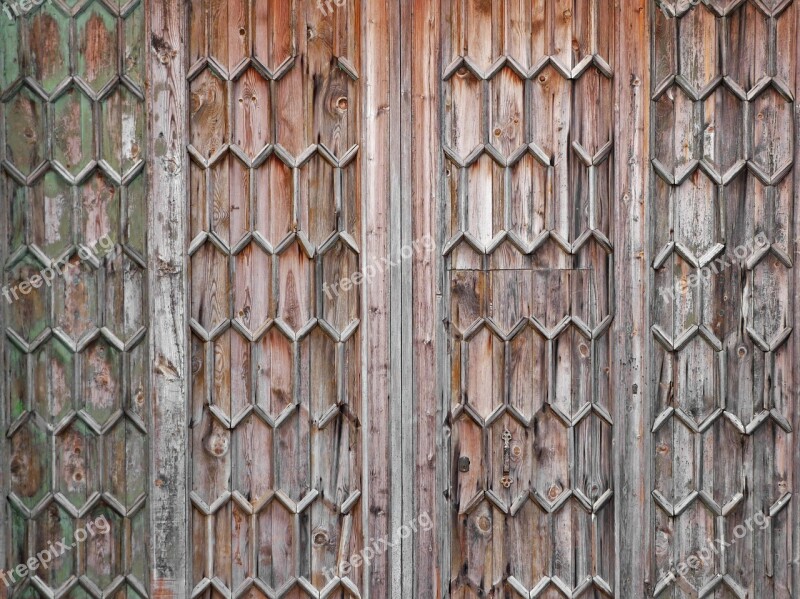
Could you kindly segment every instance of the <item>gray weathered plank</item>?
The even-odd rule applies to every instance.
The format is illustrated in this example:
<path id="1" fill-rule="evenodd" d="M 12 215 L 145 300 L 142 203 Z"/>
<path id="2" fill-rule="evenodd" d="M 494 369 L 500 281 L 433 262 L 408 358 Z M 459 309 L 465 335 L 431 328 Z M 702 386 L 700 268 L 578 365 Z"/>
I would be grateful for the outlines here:
<path id="1" fill-rule="evenodd" d="M 642 562 L 643 556 L 651 553 L 650 536 L 643 532 L 649 528 L 649 477 L 648 440 L 650 389 L 647 344 L 648 266 L 647 251 L 649 204 L 649 165 L 646 159 L 649 153 L 649 104 L 650 74 L 649 67 L 650 25 L 654 7 L 645 3 L 621 2 L 618 8 L 617 60 L 615 80 L 616 108 L 614 117 L 616 165 L 612 212 L 615 226 L 614 243 L 615 251 L 614 276 L 617 286 L 614 303 L 616 316 L 612 336 L 612 387 L 618 399 L 616 412 L 614 476 L 616 491 L 616 542 L 615 595 L 621 597 L 651 596 L 652 585 L 647 568 L 628 565 Z"/>
<path id="2" fill-rule="evenodd" d="M 153 324 L 150 340 L 152 430 L 153 442 L 150 465 L 151 518 L 150 528 L 151 572 L 151 592 L 154 597 L 175 598 L 189 596 L 187 561 L 187 420 L 187 321 L 185 244 L 187 204 L 186 199 L 188 168 L 184 144 L 187 118 L 184 36 L 185 5 L 167 0 L 151 0 L 146 19 L 147 95 L 149 175 L 148 260 L 149 313 Z"/>

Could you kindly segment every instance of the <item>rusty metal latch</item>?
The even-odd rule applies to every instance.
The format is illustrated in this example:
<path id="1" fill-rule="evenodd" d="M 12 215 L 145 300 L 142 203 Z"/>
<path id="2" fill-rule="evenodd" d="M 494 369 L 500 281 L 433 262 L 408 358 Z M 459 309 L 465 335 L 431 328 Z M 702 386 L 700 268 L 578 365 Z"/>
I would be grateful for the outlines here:
<path id="1" fill-rule="evenodd" d="M 500 481 L 504 488 L 509 488 L 512 481 L 510 475 L 510 442 L 512 438 L 511 432 L 505 429 L 502 435 L 503 443 L 504 441 L 503 450 L 503 476 Z"/>

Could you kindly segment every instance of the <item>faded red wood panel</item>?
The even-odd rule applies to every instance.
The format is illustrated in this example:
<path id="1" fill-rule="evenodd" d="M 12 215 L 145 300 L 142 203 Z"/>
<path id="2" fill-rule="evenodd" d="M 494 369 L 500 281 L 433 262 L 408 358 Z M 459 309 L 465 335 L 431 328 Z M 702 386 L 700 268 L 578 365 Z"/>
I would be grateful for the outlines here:
<path id="1" fill-rule="evenodd" d="M 386 409 L 380 394 L 365 405 L 364 386 L 380 390 L 387 380 L 378 373 L 380 354 L 364 358 L 365 299 L 379 312 L 387 299 L 364 295 L 362 286 L 339 282 L 360 272 L 366 262 L 365 248 L 381 248 L 381 241 L 366 241 L 364 205 L 371 228 L 385 228 L 386 129 L 377 137 L 375 115 L 389 93 L 385 88 L 364 105 L 363 67 L 377 85 L 383 64 L 374 33 L 368 50 L 361 35 L 365 6 L 355 1 L 321 10 L 317 3 L 196 0 L 189 5 L 189 171 L 188 236 L 191 345 L 189 578 L 193 596 L 270 596 L 276 592 L 295 598 L 324 590 L 337 597 L 362 596 L 367 587 L 368 566 L 339 567 L 364 548 L 366 522 L 372 532 L 385 530 L 387 475 L 374 480 L 378 502 L 368 498 L 366 462 L 369 442 L 379 472 L 386 472 Z M 372 593 L 386 594 L 388 556 L 378 555 Z M 383 335 L 370 343 L 377 353 L 388 346 L 385 324 L 376 316 L 373 327 Z M 366 168 L 374 195 L 365 203 L 362 174 Z M 364 164 L 362 145 L 365 138 L 376 166 Z M 384 10 L 370 9 L 369 15 L 387 24 Z M 376 519 L 367 522 L 364 510 L 372 504 Z M 368 424 L 374 436 L 365 440 Z M 363 105 L 369 120 L 363 125 Z"/>
<path id="2" fill-rule="evenodd" d="M 107 534 L 90 535 L 47 565 L 17 578 L 16 583 L 0 591 L 15 596 L 35 597 L 67 592 L 75 597 L 101 593 L 123 597 L 149 596 L 149 563 L 146 544 L 149 527 L 148 470 L 151 425 L 148 380 L 148 311 L 146 303 L 146 202 L 144 102 L 144 2 L 66 4 L 53 1 L 16 16 L 9 8 L 0 21 L 0 69 L 2 186 L 1 247 L 4 289 L 2 359 L 3 496 L 2 568 L 13 568 L 65 538 L 68 546 L 89 522 L 103 516 L 111 527 Z"/>
<path id="3" fill-rule="evenodd" d="M 614 399 L 610 378 L 611 354 L 609 330 L 615 313 L 612 268 L 614 225 L 611 216 L 614 185 L 614 69 L 617 25 L 615 11 L 600 2 L 448 2 L 442 2 L 440 83 L 441 87 L 441 197 L 430 206 L 438 222 L 444 282 L 445 361 L 440 370 L 445 399 L 443 437 L 450 452 L 438 483 L 448 490 L 451 529 L 447 583 L 451 597 L 506 596 L 615 596 Z M 432 388 L 421 381 L 416 399 L 422 407 L 433 400 Z M 420 324 L 430 297 L 420 290 Z M 420 596 L 429 596 L 426 582 L 419 577 Z M 418 219 L 427 217 L 415 206 Z"/>
<path id="4" fill-rule="evenodd" d="M 106 2 L 53 0 L 22 16 L 0 14 L 0 257 L 3 273 L 0 428 L 2 433 L 0 564 L 10 568 L 101 514 L 111 522 L 111 534 L 78 546 L 46 569 L 0 591 L 0 596 L 333 597 L 791 597 L 797 578 L 797 455 L 794 365 L 797 360 L 796 175 L 797 2 L 762 0 L 640 3 L 593 0 L 452 0 L 406 3 L 221 0 Z M 375 262 L 429 235 L 438 248 L 376 275 Z M 426 512 L 434 523 L 381 552 L 381 542 Z M 71 266 L 47 284 L 19 285 L 58 260 Z M 108 256 L 85 260 L 77 251 L 105 237 L 115 246 Z M 369 565 L 340 565 L 369 545 L 374 554 Z M 361 283 L 341 284 L 360 271 Z"/>
<path id="5" fill-rule="evenodd" d="M 794 166 L 797 76 L 797 4 L 790 2 L 712 2 L 691 7 L 668 4 L 654 14 L 652 72 L 653 167 L 651 224 L 653 289 L 651 300 L 653 518 L 652 595 L 682 599 L 716 586 L 715 596 L 788 597 L 794 593 L 792 557 L 797 543 L 796 501 L 793 497 L 797 469 L 796 348 L 796 286 L 797 184 Z M 702 552 L 711 555 L 699 562 L 685 562 Z"/>

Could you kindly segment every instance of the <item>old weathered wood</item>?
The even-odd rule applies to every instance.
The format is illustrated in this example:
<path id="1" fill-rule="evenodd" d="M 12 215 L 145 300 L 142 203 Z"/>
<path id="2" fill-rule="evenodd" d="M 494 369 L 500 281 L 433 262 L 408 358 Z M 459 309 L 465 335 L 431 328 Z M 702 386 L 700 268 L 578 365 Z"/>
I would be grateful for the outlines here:
<path id="1" fill-rule="evenodd" d="M 94 3 L 72 12 L 60 3 L 29 7 L 22 15 L 4 11 L 2 25 L 3 52 L 0 78 L 2 158 L 3 285 L 9 296 L 3 300 L 3 490 L 2 567 L 13 567 L 65 537 L 71 545 L 74 533 L 102 514 L 109 523 L 110 534 L 89 539 L 42 567 L 0 591 L 18 596 L 56 593 L 80 579 L 93 593 L 147 595 L 150 587 L 147 536 L 151 508 L 148 480 L 152 427 L 148 361 L 149 312 L 147 308 L 146 175 L 144 60 L 144 2 L 133 2 L 124 7 Z"/>
<path id="2" fill-rule="evenodd" d="M 440 262 L 435 251 L 414 253 L 412 259 L 402 266 L 403 380 L 403 467 L 403 497 L 402 524 L 415 520 L 421 513 L 428 513 L 434 525 L 428 530 L 421 530 L 403 546 L 401 596 L 433 598 L 440 594 L 439 585 L 445 570 L 440 559 L 441 540 L 447 513 L 442 509 L 443 465 L 439 461 L 443 444 L 443 431 L 438 425 L 442 417 L 436 341 L 436 332 L 441 316 L 441 277 L 437 269 Z M 440 135 L 438 120 L 440 103 L 439 84 L 440 23 L 441 11 L 435 3 L 415 2 L 403 6 L 404 40 L 401 44 L 403 76 L 402 94 L 407 97 L 403 109 L 404 172 L 402 182 L 405 196 L 411 199 L 401 207 L 401 238 L 404 248 L 421 239 L 436 240 L 439 189 Z M 427 126 L 419 128 L 414 125 L 425 122 Z"/>
<path id="3" fill-rule="evenodd" d="M 396 157 L 400 145 L 398 121 L 400 98 L 393 73 L 397 72 L 399 61 L 399 9 L 397 5 L 367 1 L 364 5 L 363 62 L 363 160 L 362 164 L 363 190 L 362 199 L 365 225 L 362 232 L 362 246 L 365 252 L 362 264 L 375 266 L 374 260 L 390 255 L 393 234 L 390 210 L 400 202 L 399 186 L 394 184 L 398 179 L 400 168 Z M 394 501 L 390 482 L 399 462 L 399 437 L 392 434 L 390 414 L 400 395 L 393 393 L 391 375 L 394 318 L 398 318 L 391 297 L 392 272 L 381 269 L 363 288 L 364 321 L 363 336 L 363 421 L 368 442 L 363 444 L 364 491 L 367 508 L 363 510 L 361 528 L 365 538 L 387 538 L 393 535 L 392 508 Z M 392 576 L 395 551 L 384 551 L 365 567 L 364 599 L 397 596 Z"/>
<path id="4" fill-rule="evenodd" d="M 441 181 L 442 199 L 424 195 L 413 203 L 421 228 L 433 217 L 445 281 L 434 293 L 449 297 L 443 328 L 435 330 L 445 350 L 438 382 L 420 376 L 418 388 L 435 392 L 437 384 L 449 389 L 441 412 L 418 441 L 443 430 L 439 451 L 447 474 L 439 483 L 449 501 L 450 523 L 438 534 L 453 541 L 440 552 L 450 571 L 447 591 L 454 597 L 493 596 L 517 592 L 554 593 L 558 585 L 572 593 L 591 585 L 595 594 L 614 589 L 615 559 L 606 549 L 614 543 L 613 453 L 615 396 L 610 386 L 609 326 L 614 326 L 611 194 L 614 190 L 614 66 L 618 20 L 616 11 L 593 1 L 576 7 L 548 1 L 527 7 L 497 3 L 445 2 L 441 27 L 442 49 L 436 75 L 443 94 L 441 109 L 443 163 L 434 170 Z M 434 301 L 427 296 L 430 275 L 414 287 L 414 301 L 420 305 L 413 328 L 424 333 Z M 416 205 L 432 201 L 432 217 Z M 426 189 L 424 181 L 414 180 L 413 191 Z M 421 178 L 430 178 L 421 159 Z M 416 398 L 423 407 L 427 392 Z M 459 458 L 469 465 L 458 471 Z"/>
<path id="5" fill-rule="evenodd" d="M 797 347 L 792 333 L 797 319 L 793 301 L 796 211 L 793 189 L 796 73 L 788 64 L 796 58 L 797 7 L 792 3 L 762 5 L 750 2 L 740 5 L 700 5 L 687 11 L 666 7 L 666 14 L 654 12 L 651 156 L 653 160 L 650 225 L 652 281 L 650 320 L 652 326 L 650 410 L 651 506 L 652 537 L 649 589 L 664 596 L 683 597 L 690 587 L 699 590 L 719 579 L 730 594 L 760 597 L 790 596 L 796 583 L 791 577 L 797 544 L 796 506 L 792 494 L 797 452 L 794 371 Z M 679 584 L 673 581 L 669 571 L 708 543 L 708 537 L 731 543 L 724 553 L 693 568 Z M 743 534 L 737 527 L 764 513 L 770 516 L 767 523 Z M 654 293 L 665 288 L 671 292 L 666 298 Z"/>
<path id="6" fill-rule="evenodd" d="M 0 298 L 0 456 L 0 566 L 11 568 L 100 514 L 111 522 L 112 535 L 91 540 L 8 588 L 0 581 L 0 596 L 436 598 L 519 597 L 792 597 L 800 579 L 800 513 L 793 483 L 800 477 L 796 375 L 799 288 L 796 155 L 799 9 L 796 1 L 464 0 L 377 2 L 354 0 L 157 0 L 64 2 L 51 0 L 18 15 L 0 8 L 0 261 L 12 301 Z M 16 287 L 55 263 L 63 270 L 50 284 Z M 89 260 L 77 252 L 107 236 L 113 252 Z M 366 549 L 367 563 L 343 563 Z M 691 562 L 706 547 L 713 555 Z"/>
<path id="7" fill-rule="evenodd" d="M 148 203 L 141 209 L 147 213 L 147 240 L 149 314 L 154 324 L 150 340 L 149 373 L 152 405 L 153 443 L 150 464 L 150 491 L 152 495 L 152 512 L 149 530 L 151 563 L 150 592 L 153 597 L 174 598 L 189 596 L 191 590 L 187 575 L 188 549 L 187 514 L 187 380 L 188 376 L 187 311 L 185 240 L 187 236 L 187 185 L 189 166 L 185 151 L 187 108 L 187 87 L 184 76 L 185 53 L 184 44 L 186 11 L 182 3 L 156 0 L 149 3 L 146 24 L 146 37 L 139 52 L 146 59 L 148 83 L 147 87 L 149 174 Z"/>
<path id="8" fill-rule="evenodd" d="M 648 306 L 654 306 L 648 270 L 651 260 L 648 246 L 650 222 L 655 222 L 654 209 L 648 197 L 650 168 L 648 157 L 651 121 L 648 93 L 651 88 L 650 45 L 657 10 L 655 6 L 623 1 L 618 14 L 617 57 L 614 91 L 617 106 L 614 116 L 615 169 L 610 215 L 614 228 L 615 260 L 613 274 L 617 291 L 613 299 L 615 318 L 611 333 L 611 384 L 616 401 L 613 463 L 615 490 L 615 539 L 606 538 L 603 545 L 607 550 L 616 545 L 614 565 L 615 597 L 653 596 L 653 582 L 648 567 L 630 567 L 635 563 L 644 564 L 644 556 L 652 556 L 654 538 L 645 531 L 650 527 L 652 510 L 649 492 L 653 466 L 647 449 L 651 446 L 648 432 L 652 421 L 650 406 L 655 393 L 648 378 L 648 346 L 645 339 L 648 329 Z"/>
<path id="9" fill-rule="evenodd" d="M 187 75 L 191 101 L 189 130 L 191 239 L 190 310 L 192 337 L 191 443 L 191 585 L 197 593 L 238 593 L 250 587 L 253 596 L 299 584 L 308 588 L 378 597 L 388 596 L 390 553 L 377 550 L 370 564 L 345 566 L 350 557 L 389 533 L 389 272 L 382 261 L 389 254 L 390 158 L 391 89 L 392 50 L 386 43 L 394 15 L 386 4 L 294 2 L 236 3 L 196 1 L 188 6 L 193 49 Z"/>

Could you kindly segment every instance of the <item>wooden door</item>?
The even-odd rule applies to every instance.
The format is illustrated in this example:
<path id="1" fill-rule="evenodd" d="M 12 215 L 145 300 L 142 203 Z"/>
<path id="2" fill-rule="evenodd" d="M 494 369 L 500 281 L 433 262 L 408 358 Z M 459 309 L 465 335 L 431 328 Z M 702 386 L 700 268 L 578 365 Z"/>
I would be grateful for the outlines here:
<path id="1" fill-rule="evenodd" d="M 386 151 L 371 140 L 375 106 L 364 105 L 363 70 L 376 67 L 364 58 L 377 51 L 360 34 L 365 4 L 350 3 L 325 16 L 315 5 L 281 1 L 260 3 L 200 1 L 188 6 L 187 86 L 189 91 L 187 220 L 190 338 L 188 484 L 189 498 L 188 566 L 192 593 L 210 597 L 248 591 L 253 598 L 287 591 L 292 598 L 325 590 L 333 597 L 359 597 L 368 576 L 361 567 L 342 572 L 339 563 L 361 550 L 376 524 L 367 520 L 368 511 L 386 509 L 369 499 L 384 492 L 385 476 L 369 485 L 368 468 L 386 447 L 386 412 L 370 378 L 365 314 L 384 300 L 363 296 L 362 287 L 339 282 L 358 272 L 381 243 L 365 233 L 375 225 L 384 226 L 380 194 L 367 198 L 369 183 L 380 188 L 383 173 L 364 163 Z M 368 323 L 380 331 L 380 318 Z M 378 581 L 373 592 L 384 594 Z"/>
<path id="2" fill-rule="evenodd" d="M 3 464 L 0 480 L 3 495 L 0 596 L 30 597 L 147 596 L 150 576 L 147 538 L 152 516 L 149 458 L 154 444 L 149 367 L 152 323 L 148 306 L 148 151 L 146 141 L 145 2 L 49 2 L 36 6 L 5 5 L 0 25 L 0 64 L 2 163 L 0 178 L 0 252 L 3 261 L 2 392 Z M 87 534 L 98 518 L 108 523 L 106 534 Z M 66 550 L 57 545 L 66 538 Z"/>
<path id="3" fill-rule="evenodd" d="M 413 344 L 413 373 L 407 380 L 408 413 L 420 415 L 409 430 L 415 485 L 404 497 L 408 515 L 427 506 L 438 505 L 436 527 L 417 543 L 406 585 L 407 597 L 789 597 L 797 594 L 797 504 L 792 492 L 797 470 L 796 312 L 797 184 L 794 178 L 798 12 L 793 2 L 489 2 L 458 0 L 407 8 L 406 114 L 411 114 L 413 136 L 404 183 L 413 196 L 404 222 L 410 237 L 432 234 L 439 248 L 436 259 L 414 261 L 407 333 Z"/>
<path id="4" fill-rule="evenodd" d="M 0 597 L 340 598 L 693 597 L 794 598 L 800 581 L 796 386 L 798 281 L 795 159 L 798 9 L 792 0 L 441 0 L 437 1 L 299 0 L 28 0 L 0 5 L 0 260 L 3 264 L 0 480 Z M 61 539 L 77 541 L 45 565 L 28 560 Z M 109 531 L 77 538 L 101 517 Z"/>
<path id="5" fill-rule="evenodd" d="M 599 2 L 494 3 L 446 1 L 437 17 L 437 61 L 411 83 L 436 89 L 435 101 L 416 110 L 437 115 L 439 130 L 425 132 L 438 149 L 434 162 L 425 164 L 423 145 L 415 145 L 414 168 L 431 170 L 433 187 L 411 187 L 418 195 L 413 207 L 412 227 L 434 231 L 441 243 L 434 285 L 441 316 L 426 321 L 427 333 L 437 336 L 440 350 L 439 377 L 419 378 L 415 400 L 421 406 L 441 396 L 440 419 L 419 430 L 420 439 L 434 427 L 442 449 L 436 493 L 446 490 L 442 513 L 451 542 L 441 557 L 441 584 L 454 598 L 530 596 L 617 596 L 615 525 L 620 502 L 616 495 L 614 441 L 619 427 L 612 344 L 617 326 L 618 286 L 614 268 L 625 225 L 614 219 L 621 143 L 631 145 L 633 128 L 619 127 L 620 77 L 629 48 L 620 46 L 620 13 Z M 421 264 L 417 275 L 419 311 L 424 311 L 430 284 Z M 432 596 L 425 581 L 429 571 L 415 581 L 421 596 Z M 433 491 L 419 500 L 433 501 Z M 428 349 L 420 346 L 420 362 Z"/>
<path id="6" fill-rule="evenodd" d="M 450 19 L 441 40 L 446 69 L 442 74 L 444 192 L 439 204 L 443 245 L 445 311 L 449 379 L 444 382 L 451 450 L 453 523 L 450 584 L 452 597 L 544 590 L 545 595 L 612 592 L 614 516 L 613 453 L 615 398 L 611 383 L 611 338 L 615 297 L 612 201 L 615 177 L 614 116 L 616 45 L 616 15 L 590 1 L 570 8 L 553 3 L 537 18 L 515 7 L 499 16 L 480 3 L 448 6 Z M 526 22 L 523 32 L 514 31 L 514 21 Z M 494 20 L 499 35 L 490 34 Z"/>

